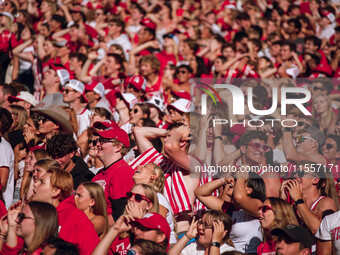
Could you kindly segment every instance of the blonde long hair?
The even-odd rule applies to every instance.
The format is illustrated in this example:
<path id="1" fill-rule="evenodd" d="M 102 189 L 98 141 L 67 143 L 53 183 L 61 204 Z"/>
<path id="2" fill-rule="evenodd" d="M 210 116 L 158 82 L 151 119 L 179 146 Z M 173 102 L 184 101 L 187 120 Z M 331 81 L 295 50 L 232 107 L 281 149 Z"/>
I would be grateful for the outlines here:
<path id="1" fill-rule="evenodd" d="M 272 223 L 270 231 L 266 231 L 265 230 L 264 237 L 264 243 L 268 240 L 272 239 L 270 233 L 271 230 L 275 228 L 282 228 L 286 226 L 287 225 L 298 225 L 298 221 L 291 205 L 286 201 L 280 198 L 272 197 L 270 197 L 265 200 L 269 200 L 275 216 L 273 223 Z"/>
<path id="2" fill-rule="evenodd" d="M 102 187 L 98 183 L 92 182 L 85 182 L 80 185 L 83 185 L 85 189 L 89 192 L 90 197 L 95 200 L 95 204 L 92 208 L 93 210 L 93 214 L 97 216 L 100 215 L 104 217 L 105 219 L 106 225 L 105 230 L 103 234 L 105 235 L 107 233 L 108 229 L 108 223 L 107 208 L 104 191 Z"/>
<path id="3" fill-rule="evenodd" d="M 328 96 L 321 94 L 314 99 L 314 100 L 319 97 L 323 97 L 327 102 L 327 108 L 328 106 L 326 118 L 324 120 L 321 115 L 316 112 L 313 102 L 312 112 L 312 116 L 317 120 L 320 125 L 321 129 L 323 126 L 327 128 L 330 126 L 331 122 L 335 120 L 336 118 L 335 114 L 333 111 L 332 107 L 332 103 Z"/>

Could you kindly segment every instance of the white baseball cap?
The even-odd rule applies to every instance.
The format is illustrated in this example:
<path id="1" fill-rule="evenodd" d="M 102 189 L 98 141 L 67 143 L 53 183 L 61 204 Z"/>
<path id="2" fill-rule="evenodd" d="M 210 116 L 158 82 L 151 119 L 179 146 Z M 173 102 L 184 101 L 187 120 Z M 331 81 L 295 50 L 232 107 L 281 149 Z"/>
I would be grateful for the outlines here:
<path id="1" fill-rule="evenodd" d="M 24 101 L 29 103 L 34 106 L 36 106 L 37 102 L 33 95 L 30 93 L 26 91 L 20 91 L 17 96 L 9 96 L 8 99 L 9 102 L 12 103 L 15 101 Z"/>
<path id="2" fill-rule="evenodd" d="M 53 64 L 49 64 L 50 68 L 54 70 L 57 74 L 59 78 L 61 85 L 63 86 L 70 80 L 70 76 L 68 71 L 64 68 L 62 67 L 56 66 Z"/>
<path id="3" fill-rule="evenodd" d="M 149 104 L 157 108 L 162 112 L 164 111 L 164 103 L 162 99 L 156 96 L 154 96 L 149 100 L 145 102 L 145 103 Z"/>
<path id="4" fill-rule="evenodd" d="M 120 95 L 123 99 L 129 106 L 130 109 L 132 109 L 134 105 L 138 103 L 138 99 L 131 93 L 126 93 L 116 92 L 116 95 Z"/>
<path id="5" fill-rule="evenodd" d="M 65 86 L 66 87 L 68 87 L 83 94 L 85 90 L 85 87 L 83 83 L 77 80 L 73 79 L 69 81 Z"/>
<path id="6" fill-rule="evenodd" d="M 183 113 L 187 113 L 190 112 L 191 108 L 191 102 L 189 100 L 182 98 L 181 98 L 166 107 L 169 108 L 167 109 L 174 108 L 178 111 Z"/>

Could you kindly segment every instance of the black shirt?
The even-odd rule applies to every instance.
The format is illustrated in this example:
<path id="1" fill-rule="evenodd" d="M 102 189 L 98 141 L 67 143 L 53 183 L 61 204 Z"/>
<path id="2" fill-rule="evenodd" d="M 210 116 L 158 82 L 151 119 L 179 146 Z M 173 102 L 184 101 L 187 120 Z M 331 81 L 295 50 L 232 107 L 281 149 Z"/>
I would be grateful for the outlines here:
<path id="1" fill-rule="evenodd" d="M 94 174 L 89 170 L 87 165 L 80 157 L 76 156 L 75 156 L 74 163 L 75 161 L 75 165 L 74 167 L 70 172 L 71 176 L 72 175 L 74 183 L 74 190 L 76 190 L 79 185 L 84 182 L 91 181 L 94 176 Z"/>

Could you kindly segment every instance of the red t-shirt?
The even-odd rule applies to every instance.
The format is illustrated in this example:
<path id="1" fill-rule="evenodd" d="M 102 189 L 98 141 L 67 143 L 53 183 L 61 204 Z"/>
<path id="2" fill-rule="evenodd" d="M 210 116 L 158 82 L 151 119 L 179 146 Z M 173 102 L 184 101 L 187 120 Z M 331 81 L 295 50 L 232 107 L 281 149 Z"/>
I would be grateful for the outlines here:
<path id="1" fill-rule="evenodd" d="M 106 200 L 107 204 L 107 210 L 109 215 L 113 214 L 113 209 L 110 200 L 114 200 L 126 197 L 126 193 L 131 190 L 134 184 L 132 177 L 134 173 L 134 171 L 126 162 L 123 158 L 113 163 L 107 168 L 101 169 L 97 174 L 91 181 L 96 182 L 103 187 Z"/>
<path id="2" fill-rule="evenodd" d="M 276 243 L 277 242 L 270 240 L 265 243 L 262 242 L 258 247 L 257 250 L 257 254 L 260 255 L 264 254 L 267 255 L 275 255 L 275 249 Z"/>

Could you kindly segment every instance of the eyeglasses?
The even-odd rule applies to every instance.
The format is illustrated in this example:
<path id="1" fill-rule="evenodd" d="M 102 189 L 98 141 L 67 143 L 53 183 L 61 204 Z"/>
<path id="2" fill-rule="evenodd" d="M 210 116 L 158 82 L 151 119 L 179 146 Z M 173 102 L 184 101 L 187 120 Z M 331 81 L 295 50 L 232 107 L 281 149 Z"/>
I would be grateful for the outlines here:
<path id="1" fill-rule="evenodd" d="M 274 211 L 272 207 L 267 205 L 262 205 L 264 206 L 259 207 L 259 211 L 262 211 L 262 213 L 266 213 L 268 209 L 269 210 L 270 210 Z"/>
<path id="2" fill-rule="evenodd" d="M 45 116 L 42 115 L 38 117 L 38 122 L 41 121 L 44 123 L 48 121 L 51 121 L 51 119 Z"/>
<path id="3" fill-rule="evenodd" d="M 202 222 L 204 221 L 201 219 L 199 220 L 198 221 L 197 226 L 201 226 L 202 225 L 203 230 L 207 229 L 211 229 L 214 227 L 206 222 Z"/>
<path id="4" fill-rule="evenodd" d="M 100 138 L 92 140 L 93 139 L 89 139 L 88 141 L 88 145 L 90 145 L 92 142 L 93 146 L 96 146 L 98 142 L 100 145 L 103 145 L 104 143 L 115 142 L 115 141 L 103 138 L 104 137 L 100 137 Z"/>
<path id="5" fill-rule="evenodd" d="M 136 202 L 141 203 L 142 201 L 143 200 L 149 203 L 152 203 L 148 198 L 143 195 L 131 192 L 127 192 L 126 194 L 126 198 L 129 199 L 131 199 L 134 195 L 134 198 Z"/>
<path id="6" fill-rule="evenodd" d="M 267 145 L 263 145 L 263 146 L 259 143 L 258 143 L 254 142 L 256 143 L 250 143 L 247 145 L 252 146 L 253 149 L 257 151 L 261 148 L 262 148 L 264 152 L 266 152 L 271 148 Z"/>
<path id="7" fill-rule="evenodd" d="M 72 90 L 68 89 L 64 89 L 63 92 L 64 94 L 64 91 L 67 95 L 69 92 L 75 92 L 77 91 L 70 89 Z"/>
<path id="8" fill-rule="evenodd" d="M 296 138 L 296 143 L 301 143 L 305 141 L 307 139 L 314 141 L 316 141 L 316 140 L 310 137 L 305 136 L 301 135 L 298 135 Z"/>
<path id="9" fill-rule="evenodd" d="M 27 216 L 23 213 L 19 213 L 17 217 L 16 223 L 17 222 L 19 224 L 21 224 L 24 219 L 29 219 L 36 220 L 34 218 L 30 217 L 25 217 Z"/>
<path id="10" fill-rule="evenodd" d="M 325 145 L 324 143 L 322 147 L 326 146 L 326 149 L 329 150 L 333 148 L 335 146 L 333 144 L 325 143 Z"/>
<path id="11" fill-rule="evenodd" d="M 137 253 L 133 250 L 128 250 L 127 255 L 136 255 Z"/>

